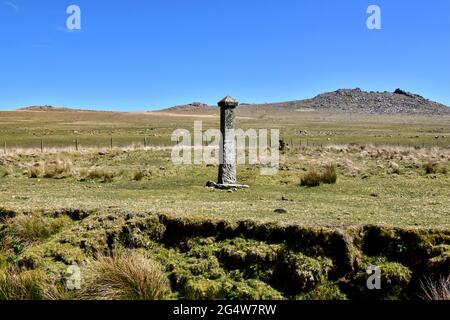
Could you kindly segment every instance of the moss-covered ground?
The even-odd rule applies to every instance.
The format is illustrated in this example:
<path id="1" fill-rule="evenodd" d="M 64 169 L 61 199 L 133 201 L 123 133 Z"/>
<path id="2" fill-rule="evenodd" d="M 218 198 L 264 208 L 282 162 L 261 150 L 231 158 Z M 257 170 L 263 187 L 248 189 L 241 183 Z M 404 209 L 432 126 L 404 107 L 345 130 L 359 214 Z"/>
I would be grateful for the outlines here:
<path id="1" fill-rule="evenodd" d="M 450 231 L 407 229 L 370 226 L 341 229 L 322 227 L 308 227 L 294 224 L 256 223 L 252 221 L 231 222 L 220 220 L 194 220 L 172 216 L 116 211 L 87 212 L 76 210 L 64 211 L 21 213 L 3 210 L 0 238 L 0 272 L 7 274 L 9 270 L 17 270 L 19 276 L 31 272 L 39 273 L 42 289 L 32 298 L 48 298 L 46 290 L 58 288 L 56 298 L 61 299 L 73 298 L 71 291 L 64 289 L 67 268 L 75 263 L 82 270 L 93 261 L 98 254 L 109 255 L 119 250 L 135 250 L 160 263 L 170 283 L 170 291 L 166 294 L 165 299 L 416 299 L 420 296 L 419 281 L 427 276 L 447 275 L 449 268 Z M 381 290 L 369 290 L 366 285 L 368 275 L 366 270 L 372 265 L 381 269 Z M 0 296 L 2 291 L 2 281 L 0 277 Z"/>

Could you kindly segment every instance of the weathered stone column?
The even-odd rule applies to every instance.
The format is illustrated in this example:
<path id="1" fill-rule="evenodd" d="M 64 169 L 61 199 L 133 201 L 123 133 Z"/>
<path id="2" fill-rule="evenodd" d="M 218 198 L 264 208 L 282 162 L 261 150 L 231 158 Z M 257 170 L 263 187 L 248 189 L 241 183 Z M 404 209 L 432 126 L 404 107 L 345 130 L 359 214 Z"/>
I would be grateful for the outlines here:
<path id="1" fill-rule="evenodd" d="M 207 186 L 214 187 L 220 189 L 234 189 L 247 188 L 250 186 L 237 184 L 237 169 L 235 129 L 236 121 L 236 108 L 240 103 L 228 95 L 218 103 L 220 110 L 220 123 L 221 137 L 219 154 L 220 156 L 220 162 L 218 178 L 218 183 L 208 182 Z"/>
<path id="2" fill-rule="evenodd" d="M 220 145 L 220 163 L 218 181 L 218 185 L 233 185 L 237 184 L 236 161 L 236 142 L 234 133 L 236 122 L 235 109 L 240 103 L 228 95 L 218 103 L 220 110 L 220 129 L 222 135 Z"/>
<path id="3" fill-rule="evenodd" d="M 234 189 L 249 188 L 249 186 L 237 184 L 237 153 L 235 132 L 236 118 L 235 112 L 236 108 L 240 103 L 233 98 L 228 96 L 218 102 L 220 109 L 220 123 L 221 139 L 219 149 L 220 162 L 219 167 L 218 182 L 208 181 L 206 187 L 221 189 Z"/>

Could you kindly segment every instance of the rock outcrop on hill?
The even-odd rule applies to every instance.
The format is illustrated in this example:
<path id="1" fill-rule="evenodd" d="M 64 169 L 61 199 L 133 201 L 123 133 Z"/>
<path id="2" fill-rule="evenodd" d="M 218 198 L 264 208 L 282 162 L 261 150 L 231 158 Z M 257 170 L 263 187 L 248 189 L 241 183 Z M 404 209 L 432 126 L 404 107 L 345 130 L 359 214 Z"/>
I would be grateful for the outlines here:
<path id="1" fill-rule="evenodd" d="M 416 94 L 410 93 L 401 89 L 397 89 L 393 92 L 368 92 L 358 89 L 342 89 L 332 92 L 323 93 L 311 99 L 291 101 L 278 103 L 252 104 L 242 103 L 239 109 L 245 109 L 248 111 L 262 111 L 266 112 L 279 111 L 303 111 L 307 110 L 340 113 L 371 114 L 388 114 L 429 115 L 450 115 L 450 108 L 442 104 L 430 100 Z M 170 108 L 164 111 L 183 112 L 198 112 L 215 110 L 213 109 L 217 107 L 199 103 L 195 103 L 183 106 L 178 106 Z"/>
<path id="2" fill-rule="evenodd" d="M 215 106 L 210 106 L 207 104 L 202 103 L 198 102 L 194 102 L 186 105 L 181 105 L 172 107 L 165 110 L 163 111 L 180 112 L 178 111 L 187 112 L 202 112 L 207 111 L 214 110 Z"/>
<path id="3" fill-rule="evenodd" d="M 421 96 L 401 89 L 397 89 L 392 92 L 367 92 L 357 88 L 355 89 L 340 89 L 333 92 L 324 93 L 310 99 L 273 103 L 257 104 L 241 103 L 239 110 L 250 112 L 274 112 L 281 111 L 285 112 L 312 111 L 321 111 L 333 113 L 396 115 L 394 114 L 417 115 L 446 116 L 450 116 L 450 107 L 437 102 L 432 101 Z M 194 102 L 189 104 L 175 106 L 161 111 L 165 112 L 182 113 L 216 113 L 218 109 L 217 105 L 212 106 L 201 102 Z M 79 109 L 72 109 L 61 107 L 55 107 L 54 106 L 32 106 L 20 109 L 22 111 L 84 111 Z"/>
<path id="4" fill-rule="evenodd" d="M 332 111 L 348 113 L 383 114 L 415 114 L 438 115 L 446 114 L 450 115 L 450 108 L 446 106 L 429 100 L 419 95 L 413 94 L 397 88 L 393 93 L 389 92 L 366 92 L 359 89 L 342 89 L 334 92 L 326 93 L 319 95 L 312 99 L 302 101 L 301 104 L 304 104 L 314 109 L 319 110 Z"/>
<path id="5" fill-rule="evenodd" d="M 80 109 L 75 109 L 63 107 L 58 107 L 46 105 L 44 106 L 31 106 L 18 109 L 20 111 L 46 111 L 44 112 L 53 111 L 83 111 Z"/>

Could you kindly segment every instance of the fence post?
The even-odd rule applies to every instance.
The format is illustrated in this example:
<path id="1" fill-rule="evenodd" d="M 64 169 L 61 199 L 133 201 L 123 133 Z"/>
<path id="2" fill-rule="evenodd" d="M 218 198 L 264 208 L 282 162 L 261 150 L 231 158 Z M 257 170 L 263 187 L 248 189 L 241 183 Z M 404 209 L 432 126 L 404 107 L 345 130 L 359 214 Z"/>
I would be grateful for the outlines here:
<path id="1" fill-rule="evenodd" d="M 5 140 L 4 145 L 4 153 L 6 156 L 7 152 L 7 143 Z"/>
<path id="2" fill-rule="evenodd" d="M 78 150 L 78 139 L 75 139 L 75 146 L 77 152 Z"/>
<path id="3" fill-rule="evenodd" d="M 41 153 L 43 153 L 43 140 L 41 137 L 40 141 L 40 145 Z"/>
<path id="4" fill-rule="evenodd" d="M 144 148 L 148 147 L 147 146 L 147 140 L 145 136 L 144 138 Z"/>
<path id="5" fill-rule="evenodd" d="M 111 136 L 110 141 L 110 149 L 113 149 L 113 139 Z"/>

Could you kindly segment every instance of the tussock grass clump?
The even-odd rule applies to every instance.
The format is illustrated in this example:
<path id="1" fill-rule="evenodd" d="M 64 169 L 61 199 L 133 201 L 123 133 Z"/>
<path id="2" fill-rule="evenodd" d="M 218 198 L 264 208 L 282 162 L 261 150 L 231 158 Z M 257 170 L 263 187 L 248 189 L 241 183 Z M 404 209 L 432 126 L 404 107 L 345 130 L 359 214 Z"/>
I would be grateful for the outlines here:
<path id="1" fill-rule="evenodd" d="M 38 178 L 42 176 L 44 172 L 44 167 L 42 163 L 36 163 L 29 166 L 28 165 L 27 172 L 27 176 L 30 178 Z"/>
<path id="2" fill-rule="evenodd" d="M 448 278 L 442 277 L 436 281 L 430 280 L 432 279 L 427 279 L 423 282 L 421 282 L 421 286 L 423 293 L 421 296 L 423 300 L 450 300 L 450 276 L 446 277 Z"/>
<path id="3" fill-rule="evenodd" d="M 72 164 L 70 160 L 65 160 L 63 161 L 59 160 L 55 160 L 57 161 L 37 162 L 28 166 L 26 173 L 29 178 L 41 178 L 39 177 L 48 178 L 52 178 L 59 179 L 68 177 L 72 176 Z"/>
<path id="4" fill-rule="evenodd" d="M 104 171 L 103 177 L 102 181 L 105 183 L 111 183 L 113 180 L 115 175 L 114 172 L 110 171 Z"/>
<path id="5" fill-rule="evenodd" d="M 311 169 L 302 177 L 300 185 L 302 186 L 313 187 L 320 186 L 321 182 L 321 176 L 318 172 L 313 169 Z"/>
<path id="6" fill-rule="evenodd" d="M 44 272 L 40 270 L 32 270 L 20 272 L 16 270 L 12 269 L 0 272 L 0 300 L 38 300 L 45 299 L 46 287 L 46 277 Z"/>
<path id="7" fill-rule="evenodd" d="M 146 175 L 145 171 L 142 170 L 142 169 L 138 169 L 132 172 L 132 180 L 137 181 L 141 181 Z"/>
<path id="8" fill-rule="evenodd" d="M 92 167 L 87 173 L 86 178 L 92 180 L 99 179 L 103 182 L 108 183 L 112 182 L 115 176 L 114 172 L 101 167 Z"/>
<path id="9" fill-rule="evenodd" d="M 313 169 L 309 170 L 302 178 L 300 184 L 301 186 L 314 187 L 320 186 L 322 184 L 335 184 L 337 181 L 337 176 L 336 167 L 333 163 L 329 165 L 325 166 L 324 170 L 320 173 Z"/>
<path id="10" fill-rule="evenodd" d="M 6 234 L 16 240 L 26 244 L 32 243 L 40 240 L 44 240 L 57 233 L 66 225 L 68 224 L 70 218 L 64 217 L 54 219 L 45 217 L 40 215 L 20 215 L 6 220 L 5 225 L 5 230 Z"/>
<path id="11" fill-rule="evenodd" d="M 2 178 L 3 177 L 8 177 L 14 174 L 14 172 L 13 168 L 9 166 L 6 166 L 4 167 L 0 170 Z"/>
<path id="12" fill-rule="evenodd" d="M 148 259 L 142 254 L 135 252 L 124 252 L 120 251 L 115 253 L 113 257 L 103 256 L 98 256 L 96 261 L 92 263 L 82 271 L 83 282 L 82 287 L 78 295 L 79 299 L 94 300 L 157 300 L 162 298 L 168 290 L 168 282 L 166 277 L 160 266 L 157 262 Z"/>
<path id="13" fill-rule="evenodd" d="M 72 170 L 73 174 L 73 175 L 78 181 L 82 181 L 86 180 L 88 175 L 89 171 L 87 168 L 81 167 L 83 168 L 75 168 Z"/>
<path id="14" fill-rule="evenodd" d="M 101 182 L 108 183 L 113 182 L 114 178 L 117 174 L 115 171 L 105 169 L 105 168 L 97 166 L 93 166 L 95 167 L 87 168 L 77 168 L 73 170 L 72 171 L 74 176 L 76 177 L 78 181 L 95 180 L 100 180 Z"/>
<path id="15" fill-rule="evenodd" d="M 70 177 L 72 174 L 72 164 L 71 162 L 66 160 L 67 161 L 56 161 L 48 163 L 45 163 L 44 171 L 43 176 L 45 178 L 61 178 Z"/>
<path id="16" fill-rule="evenodd" d="M 434 162 L 427 162 L 424 166 L 425 172 L 427 175 L 434 174 L 442 173 L 443 174 L 447 174 L 447 168 L 444 166 L 438 163 Z"/>
<path id="17" fill-rule="evenodd" d="M 326 166 L 321 176 L 323 184 L 335 184 L 337 181 L 337 177 L 336 166 L 335 164 L 331 164 Z"/>
<path id="18" fill-rule="evenodd" d="M 1 271 L 0 272 L 0 300 L 61 300 L 70 298 L 69 294 L 61 284 L 56 284 L 51 281 L 51 277 L 42 270 L 31 270 L 21 271 L 14 267 Z"/>
<path id="19" fill-rule="evenodd" d="M 389 166 L 390 164 L 391 173 L 394 174 L 400 175 L 401 174 L 401 170 L 399 165 L 395 162 L 390 162 Z"/>

